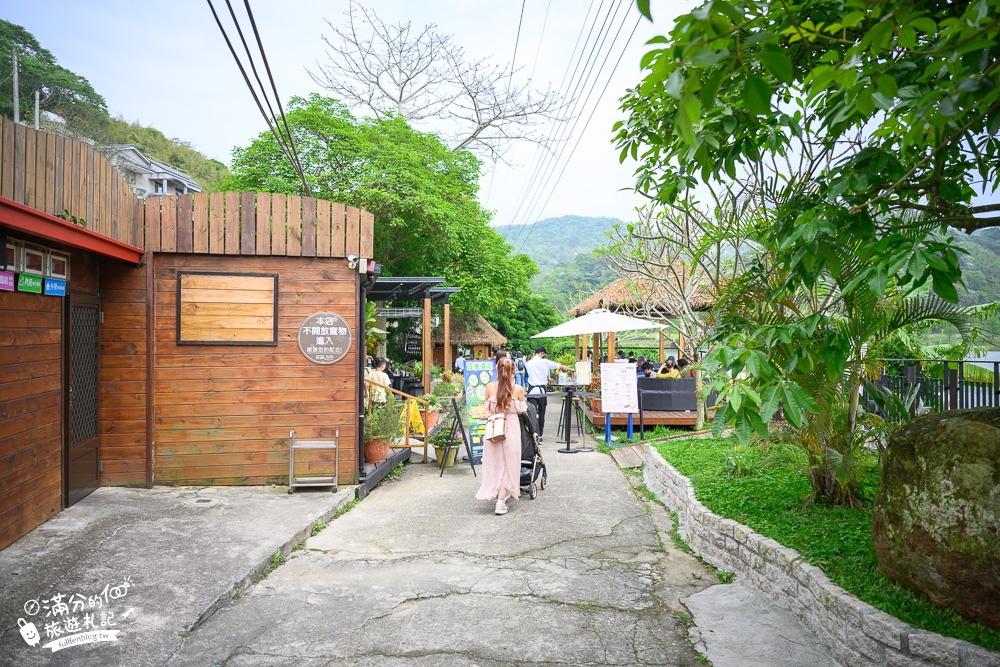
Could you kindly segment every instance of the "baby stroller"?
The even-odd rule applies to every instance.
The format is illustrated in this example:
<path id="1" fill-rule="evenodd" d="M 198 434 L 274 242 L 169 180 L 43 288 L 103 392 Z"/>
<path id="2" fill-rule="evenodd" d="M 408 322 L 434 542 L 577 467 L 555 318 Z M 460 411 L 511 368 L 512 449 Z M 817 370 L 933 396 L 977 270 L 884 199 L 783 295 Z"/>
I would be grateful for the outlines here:
<path id="1" fill-rule="evenodd" d="M 537 413 L 534 405 L 528 402 L 528 408 L 526 412 L 519 415 L 522 450 L 521 455 L 520 488 L 528 490 L 531 500 L 536 499 L 538 490 L 545 489 L 547 478 L 547 471 L 537 440 Z"/>

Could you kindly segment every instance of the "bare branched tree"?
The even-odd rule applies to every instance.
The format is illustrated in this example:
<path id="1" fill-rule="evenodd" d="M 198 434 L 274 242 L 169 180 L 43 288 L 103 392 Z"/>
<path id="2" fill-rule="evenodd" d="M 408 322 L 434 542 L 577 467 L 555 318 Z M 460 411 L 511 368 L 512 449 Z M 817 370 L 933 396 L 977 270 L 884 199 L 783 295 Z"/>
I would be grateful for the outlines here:
<path id="1" fill-rule="evenodd" d="M 561 121 L 566 107 L 557 92 L 533 90 L 529 85 L 518 85 L 512 82 L 518 70 L 492 64 L 486 59 L 470 60 L 450 35 L 441 34 L 434 23 L 417 30 L 410 21 L 389 26 L 371 9 L 353 2 L 345 13 L 346 25 L 340 28 L 327 21 L 333 35 L 322 37 L 328 47 L 326 64 L 317 63 L 317 71 L 309 71 L 314 81 L 339 97 L 352 108 L 361 108 L 378 116 L 399 115 L 411 122 L 440 121 L 437 127 L 451 143 L 453 150 L 468 149 L 492 161 L 503 160 L 509 146 L 515 141 L 528 141 L 550 148 L 551 138 L 539 132 L 539 126 L 549 121 Z"/>

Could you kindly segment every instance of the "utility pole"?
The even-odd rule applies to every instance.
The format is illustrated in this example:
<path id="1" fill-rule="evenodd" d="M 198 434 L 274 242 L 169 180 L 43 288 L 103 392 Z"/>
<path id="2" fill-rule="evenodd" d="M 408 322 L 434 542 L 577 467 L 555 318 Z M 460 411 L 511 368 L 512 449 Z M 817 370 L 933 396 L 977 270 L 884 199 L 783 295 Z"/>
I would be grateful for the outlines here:
<path id="1" fill-rule="evenodd" d="M 36 131 L 39 130 L 39 91 L 37 88 L 34 92 L 34 128 Z"/>
<path id="2" fill-rule="evenodd" d="M 13 102 L 14 122 L 19 124 L 19 107 L 18 66 L 17 50 L 15 46 L 12 50 L 13 78 Z"/>

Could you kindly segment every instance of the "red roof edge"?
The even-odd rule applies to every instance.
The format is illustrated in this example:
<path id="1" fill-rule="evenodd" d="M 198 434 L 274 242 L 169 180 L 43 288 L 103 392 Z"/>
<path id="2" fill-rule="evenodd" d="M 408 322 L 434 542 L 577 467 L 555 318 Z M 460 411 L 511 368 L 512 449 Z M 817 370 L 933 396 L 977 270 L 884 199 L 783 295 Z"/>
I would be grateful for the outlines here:
<path id="1" fill-rule="evenodd" d="M 84 228 L 78 225 L 8 199 L 0 197 L 0 224 L 8 228 L 104 256 L 118 259 L 138 265 L 144 253 L 141 249 Z"/>

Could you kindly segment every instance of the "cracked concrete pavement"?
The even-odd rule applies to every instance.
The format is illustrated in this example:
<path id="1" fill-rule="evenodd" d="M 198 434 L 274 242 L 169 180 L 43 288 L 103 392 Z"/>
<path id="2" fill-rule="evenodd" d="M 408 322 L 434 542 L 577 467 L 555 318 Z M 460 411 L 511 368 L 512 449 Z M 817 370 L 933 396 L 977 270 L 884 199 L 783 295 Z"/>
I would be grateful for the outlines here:
<path id="1" fill-rule="evenodd" d="M 172 667 L 215 665 L 231 667 L 278 665 L 445 665 L 703 665 L 688 637 L 687 611 L 680 601 L 718 581 L 700 561 L 669 544 L 669 517 L 662 508 L 641 502 L 610 458 L 599 453 L 559 454 L 553 444 L 543 448 L 549 468 L 549 485 L 533 502 L 524 493 L 505 516 L 494 516 L 492 504 L 472 499 L 479 484 L 467 464 L 448 469 L 440 479 L 436 467 L 410 464 L 399 481 L 383 485 L 358 506 L 310 539 L 271 575 L 196 629 L 169 662 Z"/>

